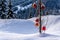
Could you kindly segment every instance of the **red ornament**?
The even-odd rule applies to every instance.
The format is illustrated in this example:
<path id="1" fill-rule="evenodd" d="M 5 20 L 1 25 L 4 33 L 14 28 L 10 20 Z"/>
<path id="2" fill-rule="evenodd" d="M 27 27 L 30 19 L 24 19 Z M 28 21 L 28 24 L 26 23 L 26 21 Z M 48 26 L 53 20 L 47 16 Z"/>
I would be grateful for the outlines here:
<path id="1" fill-rule="evenodd" d="M 43 25 L 42 30 L 45 31 L 46 29 L 45 25 L 44 27 Z"/>
<path id="2" fill-rule="evenodd" d="M 44 10 L 45 8 L 45 6 L 41 6 L 41 9 Z"/>
<path id="3" fill-rule="evenodd" d="M 35 26 L 39 26 L 40 24 L 39 23 L 35 23 Z"/>
<path id="4" fill-rule="evenodd" d="M 37 6 L 34 2 L 33 7 L 34 8 L 38 7 Z"/>
<path id="5" fill-rule="evenodd" d="M 39 22 L 39 21 L 38 17 L 35 21 L 35 22 Z"/>

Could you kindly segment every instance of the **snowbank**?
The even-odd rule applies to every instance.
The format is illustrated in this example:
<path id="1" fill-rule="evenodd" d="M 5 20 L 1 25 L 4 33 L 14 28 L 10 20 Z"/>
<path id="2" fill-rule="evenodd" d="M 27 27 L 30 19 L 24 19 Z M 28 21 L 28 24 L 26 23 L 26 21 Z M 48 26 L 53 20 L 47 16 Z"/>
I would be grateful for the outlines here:
<path id="1" fill-rule="evenodd" d="M 5 20 L 0 19 L 1 23 L 0 21 L 0 40 L 60 40 L 60 16 L 49 15 L 47 16 L 43 16 L 42 19 L 42 25 L 45 25 L 47 28 L 46 32 L 44 33 L 46 34 L 39 34 L 38 28 L 34 26 L 34 22 L 35 24 L 34 20 L 36 19 L 36 17 L 29 19 L 23 20 L 25 19 L 3 19 Z M 45 23 L 47 22 L 47 24 Z M 49 21 L 47 21 L 47 20 L 48 20 Z M 41 35 L 43 36 L 40 36 Z"/>

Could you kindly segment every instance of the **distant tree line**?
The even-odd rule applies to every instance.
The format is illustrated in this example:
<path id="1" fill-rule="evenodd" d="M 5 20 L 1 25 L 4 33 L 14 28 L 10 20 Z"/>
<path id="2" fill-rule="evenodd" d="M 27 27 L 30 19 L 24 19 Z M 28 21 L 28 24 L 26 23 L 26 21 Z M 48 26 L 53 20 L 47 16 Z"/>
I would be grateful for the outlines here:
<path id="1" fill-rule="evenodd" d="M 31 18 L 34 17 L 34 14 L 33 13 L 34 11 L 33 11 L 34 9 L 32 7 L 27 9 L 27 10 L 19 10 L 16 14 L 12 9 L 12 3 L 11 3 L 11 0 L 10 0 L 7 2 L 7 0 L 0 0 L 0 19 L 28 19 L 28 18 Z M 31 10 L 33 10 L 31 11 Z M 33 12 L 32 11 L 33 11 Z"/>
<path id="2" fill-rule="evenodd" d="M 32 6 L 26 9 L 23 10 L 18 10 L 17 6 L 16 8 L 12 5 L 12 0 L 9 0 L 8 3 L 7 0 L 0 0 L 0 19 L 27 19 L 38 16 L 38 13 L 36 13 L 36 9 L 32 8 Z M 57 5 L 57 1 L 54 0 L 50 1 L 48 0 L 44 5 L 45 5 L 45 10 L 43 12 L 42 15 L 59 15 L 60 13 L 59 13 L 60 11 L 59 11 L 60 7 Z M 26 3 L 24 0 L 23 2 L 19 2 L 23 4 L 21 6 L 23 6 L 23 7 L 30 4 L 30 3 L 33 3 L 33 1 L 29 2 L 27 1 Z M 17 12 L 14 11 L 18 10 Z M 17 2 L 18 3 L 18 2 Z M 23 2 L 24 2 L 24 3 Z M 17 5 L 17 4 L 16 5 Z"/>
<path id="3" fill-rule="evenodd" d="M 1 1 L 0 6 L 0 19 L 8 19 L 15 18 L 15 16 L 12 10 L 12 7 L 11 0 L 9 0 L 8 5 L 6 0 L 1 0 L 0 3 Z"/>

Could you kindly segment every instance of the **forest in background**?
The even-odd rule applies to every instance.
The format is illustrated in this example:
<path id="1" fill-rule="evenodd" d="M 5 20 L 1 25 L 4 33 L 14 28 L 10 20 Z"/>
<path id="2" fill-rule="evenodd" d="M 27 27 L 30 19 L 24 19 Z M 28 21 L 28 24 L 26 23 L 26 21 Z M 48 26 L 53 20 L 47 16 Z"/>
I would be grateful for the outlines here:
<path id="1" fill-rule="evenodd" d="M 39 14 L 37 12 L 36 14 L 36 9 L 32 7 L 33 3 L 36 3 L 37 0 L 0 0 L 0 19 L 28 19 L 34 17 L 35 17 Z M 45 6 L 45 11 L 44 9 L 42 15 L 46 15 L 47 12 L 48 14 L 49 15 L 60 15 L 60 1 L 59 0 L 55 1 L 57 0 L 42 0 L 42 2 Z"/>

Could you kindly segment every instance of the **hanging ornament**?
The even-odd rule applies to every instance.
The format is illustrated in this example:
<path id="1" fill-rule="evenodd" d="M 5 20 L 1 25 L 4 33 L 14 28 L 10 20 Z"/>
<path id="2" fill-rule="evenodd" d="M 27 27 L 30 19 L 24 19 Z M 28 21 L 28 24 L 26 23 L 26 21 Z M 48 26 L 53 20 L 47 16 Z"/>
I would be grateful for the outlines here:
<path id="1" fill-rule="evenodd" d="M 37 6 L 35 2 L 32 6 L 34 7 L 32 8 L 37 8 Z"/>
<path id="2" fill-rule="evenodd" d="M 35 22 L 39 22 L 39 21 L 38 17 L 35 21 Z"/>
<path id="3" fill-rule="evenodd" d="M 35 23 L 35 26 L 40 26 L 40 24 L 39 23 Z"/>
<path id="4" fill-rule="evenodd" d="M 46 30 L 46 26 L 43 26 L 41 30 L 44 31 Z"/>
<path id="5" fill-rule="evenodd" d="M 44 10 L 45 8 L 45 6 L 42 2 L 41 7 L 41 9 Z"/>
<path id="6" fill-rule="evenodd" d="M 41 9 L 44 10 L 46 8 L 43 6 L 41 6 Z"/>

